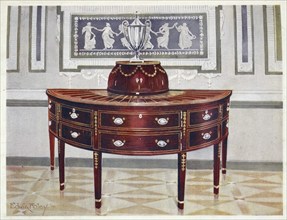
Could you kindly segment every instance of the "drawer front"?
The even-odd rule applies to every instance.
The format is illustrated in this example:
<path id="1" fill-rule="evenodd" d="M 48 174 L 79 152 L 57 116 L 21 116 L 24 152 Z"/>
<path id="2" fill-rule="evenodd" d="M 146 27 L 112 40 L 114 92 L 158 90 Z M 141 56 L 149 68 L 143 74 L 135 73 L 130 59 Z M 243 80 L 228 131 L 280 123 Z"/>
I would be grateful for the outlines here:
<path id="1" fill-rule="evenodd" d="M 219 138 L 220 133 L 219 130 L 219 126 L 214 126 L 212 127 L 200 130 L 194 131 L 189 131 L 188 134 L 188 147 L 191 147 L 203 145 L 207 145 L 213 141 Z"/>
<path id="2" fill-rule="evenodd" d="M 228 119 L 222 122 L 222 136 L 224 136 L 227 132 L 228 134 L 228 128 L 229 124 Z"/>
<path id="3" fill-rule="evenodd" d="M 100 123 L 100 128 L 118 129 L 125 128 L 123 129 L 129 128 L 141 130 L 148 129 L 156 129 L 158 130 L 162 128 L 166 130 L 167 128 L 178 129 L 180 128 L 180 112 L 159 112 L 161 113 L 156 112 L 152 113 L 153 112 L 145 113 L 136 113 L 132 112 L 130 113 L 126 113 L 107 111 L 103 112 L 99 111 L 100 119 L 99 125 Z"/>
<path id="4" fill-rule="evenodd" d="M 57 135 L 57 129 L 58 131 L 57 126 L 56 120 L 55 120 L 51 118 L 50 118 L 48 122 L 49 127 L 49 131 L 50 131 L 56 135 Z"/>
<path id="5" fill-rule="evenodd" d="M 61 107 L 61 118 L 68 121 L 68 122 L 72 122 L 74 124 L 82 125 L 92 127 L 93 125 L 92 114 L 92 110 L 83 109 L 75 107 L 63 105 Z"/>
<path id="6" fill-rule="evenodd" d="M 49 112 L 53 114 L 54 115 L 56 115 L 56 103 L 53 101 L 49 99 L 48 102 L 48 106 Z"/>
<path id="7" fill-rule="evenodd" d="M 188 116 L 189 126 L 193 126 L 195 125 L 202 124 L 206 123 L 207 124 L 212 122 L 218 119 L 219 113 L 219 109 L 217 105 L 216 107 L 205 109 L 193 111 L 188 111 Z"/>
<path id="8" fill-rule="evenodd" d="M 131 133 L 131 134 L 124 132 L 113 133 L 104 131 L 99 131 L 99 147 L 103 149 L 109 150 L 126 151 L 133 152 L 131 151 L 138 152 L 148 152 L 161 151 L 178 150 L 180 145 L 180 132 L 165 132 L 164 134 L 156 133 L 147 133 L 143 134 L 139 132 L 137 133 Z"/>
<path id="9" fill-rule="evenodd" d="M 224 102 L 223 109 L 223 117 L 227 116 L 229 114 L 230 106 L 230 101 L 228 100 L 225 104 Z"/>
<path id="10" fill-rule="evenodd" d="M 92 130 L 79 127 L 73 127 L 63 123 L 61 123 L 60 126 L 60 137 L 61 137 L 66 140 L 72 144 L 74 143 L 83 147 L 92 147 L 93 145 L 93 134 Z"/>

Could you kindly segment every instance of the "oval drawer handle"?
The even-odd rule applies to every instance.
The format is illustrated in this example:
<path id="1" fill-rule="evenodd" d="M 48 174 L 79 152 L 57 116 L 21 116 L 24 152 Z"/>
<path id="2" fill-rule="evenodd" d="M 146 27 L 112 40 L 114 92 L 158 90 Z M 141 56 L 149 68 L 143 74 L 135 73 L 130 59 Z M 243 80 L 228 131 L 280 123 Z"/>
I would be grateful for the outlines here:
<path id="1" fill-rule="evenodd" d="M 168 123 L 169 119 L 170 118 L 155 118 L 155 119 L 159 125 L 166 125 Z"/>
<path id="2" fill-rule="evenodd" d="M 157 146 L 162 147 L 160 148 L 166 147 L 169 142 L 169 139 L 166 140 L 168 141 L 160 140 L 159 141 L 157 140 L 154 141 L 157 143 Z"/>
<path id="3" fill-rule="evenodd" d="M 207 121 L 208 120 L 211 118 L 212 114 L 213 113 L 208 113 L 208 110 L 206 110 L 204 115 L 203 113 L 202 116 L 203 120 Z"/>
<path id="4" fill-rule="evenodd" d="M 81 135 L 79 134 L 81 133 L 75 132 L 70 131 L 72 138 L 76 138 Z"/>
<path id="5" fill-rule="evenodd" d="M 202 133 L 202 138 L 205 140 L 209 140 L 211 137 L 212 132 L 211 131 L 208 133 Z"/>
<path id="6" fill-rule="evenodd" d="M 121 141 L 122 140 L 115 140 L 117 141 L 112 140 L 114 145 L 117 147 L 121 147 L 124 146 L 125 142 L 125 140 Z"/>
<path id="7" fill-rule="evenodd" d="M 119 118 L 121 117 L 115 118 L 113 116 L 113 120 L 114 124 L 118 125 L 122 125 L 124 122 L 125 118 Z"/>
<path id="8" fill-rule="evenodd" d="M 73 113 L 69 112 L 71 118 L 73 119 L 77 119 L 79 115 L 78 113 L 77 115 L 75 108 L 74 109 L 73 107 L 72 112 Z"/>
<path id="9" fill-rule="evenodd" d="M 48 109 L 51 109 L 52 108 L 52 104 L 51 106 L 52 103 L 51 100 L 49 100 Z"/>
<path id="10" fill-rule="evenodd" d="M 50 121 L 48 123 L 50 127 L 52 125 L 52 121 L 48 120 Z"/>

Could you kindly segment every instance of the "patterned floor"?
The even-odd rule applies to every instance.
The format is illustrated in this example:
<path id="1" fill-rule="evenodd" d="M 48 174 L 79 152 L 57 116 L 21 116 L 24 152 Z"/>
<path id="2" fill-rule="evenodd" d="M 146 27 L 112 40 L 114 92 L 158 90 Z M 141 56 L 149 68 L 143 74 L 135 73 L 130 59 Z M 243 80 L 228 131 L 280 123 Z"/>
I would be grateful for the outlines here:
<path id="1" fill-rule="evenodd" d="M 30 167 L 8 166 L 7 171 L 7 215 L 12 216 L 22 215 L 35 216 L 76 216 L 101 215 L 106 216 L 141 215 L 243 215 L 283 215 L 282 194 L 282 172 L 242 171 L 229 170 L 226 179 L 221 181 L 219 198 L 215 201 L 212 191 L 212 170 L 188 170 L 186 180 L 185 207 L 183 211 L 177 209 L 176 199 L 177 195 L 177 169 L 137 169 L 115 168 L 103 168 L 103 194 L 102 198 L 103 204 L 101 209 L 94 209 L 94 203 L 93 172 L 92 168 L 84 168 L 66 167 L 66 188 L 63 193 L 59 191 L 58 170 L 50 171 L 48 167 Z"/>

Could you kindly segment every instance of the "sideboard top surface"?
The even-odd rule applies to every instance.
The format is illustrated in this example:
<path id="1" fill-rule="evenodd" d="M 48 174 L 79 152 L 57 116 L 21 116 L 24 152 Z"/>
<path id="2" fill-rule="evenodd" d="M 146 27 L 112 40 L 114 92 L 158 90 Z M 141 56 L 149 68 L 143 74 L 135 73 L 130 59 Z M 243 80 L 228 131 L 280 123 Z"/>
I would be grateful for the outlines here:
<path id="1" fill-rule="evenodd" d="M 56 98 L 63 100 L 85 104 L 93 105 L 126 106 L 163 106 L 180 105 L 201 104 L 219 101 L 230 96 L 233 92 L 230 90 L 170 90 L 167 92 L 155 95 L 127 95 L 112 93 L 106 90 L 102 89 L 47 89 L 47 95 Z"/>

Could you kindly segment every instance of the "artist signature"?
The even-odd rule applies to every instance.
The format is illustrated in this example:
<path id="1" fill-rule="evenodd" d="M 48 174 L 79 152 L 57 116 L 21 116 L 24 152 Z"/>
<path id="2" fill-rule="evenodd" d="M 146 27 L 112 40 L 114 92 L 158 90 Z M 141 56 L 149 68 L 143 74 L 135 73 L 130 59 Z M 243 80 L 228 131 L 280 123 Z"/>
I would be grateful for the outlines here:
<path id="1" fill-rule="evenodd" d="M 44 214 L 47 208 L 51 206 L 51 204 L 47 204 L 33 203 L 24 203 L 13 202 L 9 203 L 9 209 L 14 209 L 18 211 L 17 215 L 18 214 L 28 214 L 27 212 L 33 213 L 33 210 L 42 210 Z"/>

